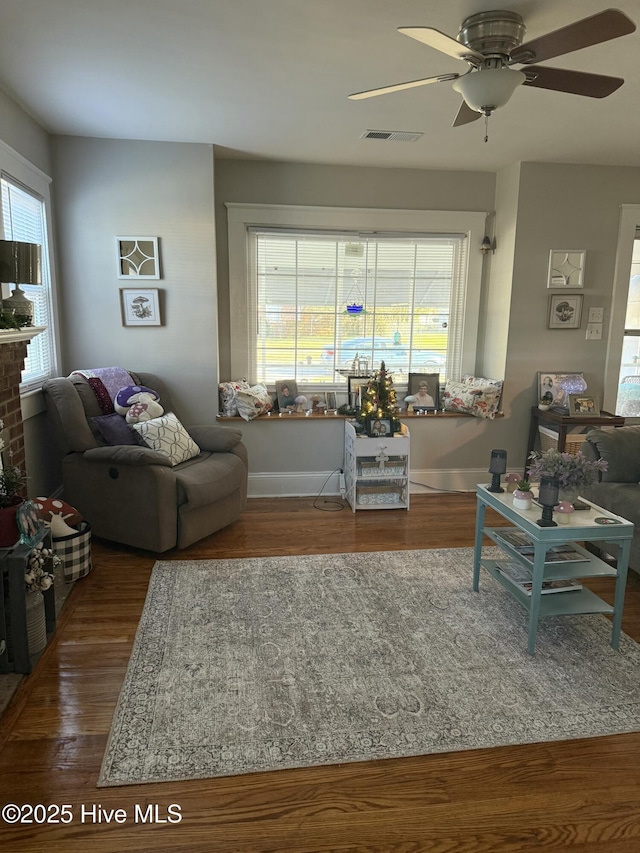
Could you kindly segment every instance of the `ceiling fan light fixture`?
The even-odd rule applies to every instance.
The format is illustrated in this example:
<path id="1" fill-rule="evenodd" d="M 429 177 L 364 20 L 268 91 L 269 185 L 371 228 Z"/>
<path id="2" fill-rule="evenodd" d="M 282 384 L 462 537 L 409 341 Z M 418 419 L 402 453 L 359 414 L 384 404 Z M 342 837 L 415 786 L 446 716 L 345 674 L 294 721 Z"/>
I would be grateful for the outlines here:
<path id="1" fill-rule="evenodd" d="M 525 81 L 526 77 L 523 72 L 505 67 L 503 68 L 487 68 L 471 72 L 455 80 L 452 85 L 455 90 L 460 93 L 469 107 L 473 110 L 488 115 L 495 109 L 504 106 L 509 100 L 517 87 Z"/>

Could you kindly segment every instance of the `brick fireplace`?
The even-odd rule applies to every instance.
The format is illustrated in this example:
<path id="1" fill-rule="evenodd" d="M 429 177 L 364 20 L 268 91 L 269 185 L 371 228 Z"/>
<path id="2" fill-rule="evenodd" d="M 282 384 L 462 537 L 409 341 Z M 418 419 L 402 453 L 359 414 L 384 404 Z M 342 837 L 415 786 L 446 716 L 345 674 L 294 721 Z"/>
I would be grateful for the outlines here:
<path id="1" fill-rule="evenodd" d="M 25 455 L 24 434 L 19 386 L 21 379 L 21 374 L 27 354 L 28 342 L 43 329 L 39 327 L 28 327 L 18 330 L 0 330 L 0 418 L 4 423 L 4 433 L 5 447 L 2 453 L 3 464 L 20 466 L 24 471 L 26 459 Z"/>

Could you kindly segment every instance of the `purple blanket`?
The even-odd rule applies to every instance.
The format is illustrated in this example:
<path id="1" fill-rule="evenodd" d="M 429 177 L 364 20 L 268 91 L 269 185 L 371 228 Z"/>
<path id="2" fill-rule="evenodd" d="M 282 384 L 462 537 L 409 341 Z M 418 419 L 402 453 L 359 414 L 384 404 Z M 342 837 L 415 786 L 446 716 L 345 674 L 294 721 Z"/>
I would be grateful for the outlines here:
<path id="1" fill-rule="evenodd" d="M 106 414 L 115 412 L 113 402 L 117 394 L 123 387 L 135 384 L 134 380 L 127 371 L 119 367 L 107 367 L 94 369 L 76 370 L 70 375 L 81 375 L 87 380 L 95 395 L 101 410 Z"/>

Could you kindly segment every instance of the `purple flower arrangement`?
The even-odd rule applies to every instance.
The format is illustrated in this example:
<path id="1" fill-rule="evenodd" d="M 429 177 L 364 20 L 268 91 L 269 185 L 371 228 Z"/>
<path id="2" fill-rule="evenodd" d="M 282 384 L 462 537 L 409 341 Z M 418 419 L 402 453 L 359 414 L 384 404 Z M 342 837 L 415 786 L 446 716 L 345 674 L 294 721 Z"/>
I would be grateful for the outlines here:
<path id="1" fill-rule="evenodd" d="M 533 460 L 527 471 L 529 478 L 534 481 L 539 481 L 542 476 L 558 478 L 560 489 L 573 488 L 579 488 L 589 485 L 597 480 L 600 472 L 605 472 L 608 468 L 608 463 L 602 459 L 594 461 L 589 460 L 580 452 L 574 454 L 550 449 L 541 454 L 533 454 L 529 457 Z"/>

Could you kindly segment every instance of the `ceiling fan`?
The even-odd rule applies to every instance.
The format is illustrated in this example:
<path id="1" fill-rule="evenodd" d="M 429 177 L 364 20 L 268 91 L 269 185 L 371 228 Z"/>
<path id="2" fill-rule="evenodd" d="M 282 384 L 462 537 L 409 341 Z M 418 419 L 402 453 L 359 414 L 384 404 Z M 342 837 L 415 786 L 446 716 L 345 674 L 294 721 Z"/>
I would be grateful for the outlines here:
<path id="1" fill-rule="evenodd" d="M 484 115 L 486 120 L 497 108 L 505 106 L 519 84 L 597 98 L 606 97 L 618 89 L 625 81 L 621 78 L 556 68 L 534 64 L 634 32 L 636 28 L 634 22 L 618 9 L 608 9 L 527 42 L 523 43 L 526 30 L 523 18 L 516 12 L 500 10 L 482 12 L 466 17 L 456 39 L 436 29 L 428 27 L 399 27 L 398 31 L 449 56 L 465 61 L 470 68 L 461 73 L 449 73 L 351 94 L 349 98 L 357 100 L 440 82 L 452 82 L 453 88 L 462 95 L 463 101 L 453 123 L 454 127 L 474 121 Z M 516 64 L 524 65 L 523 71 L 511 67 Z"/>

